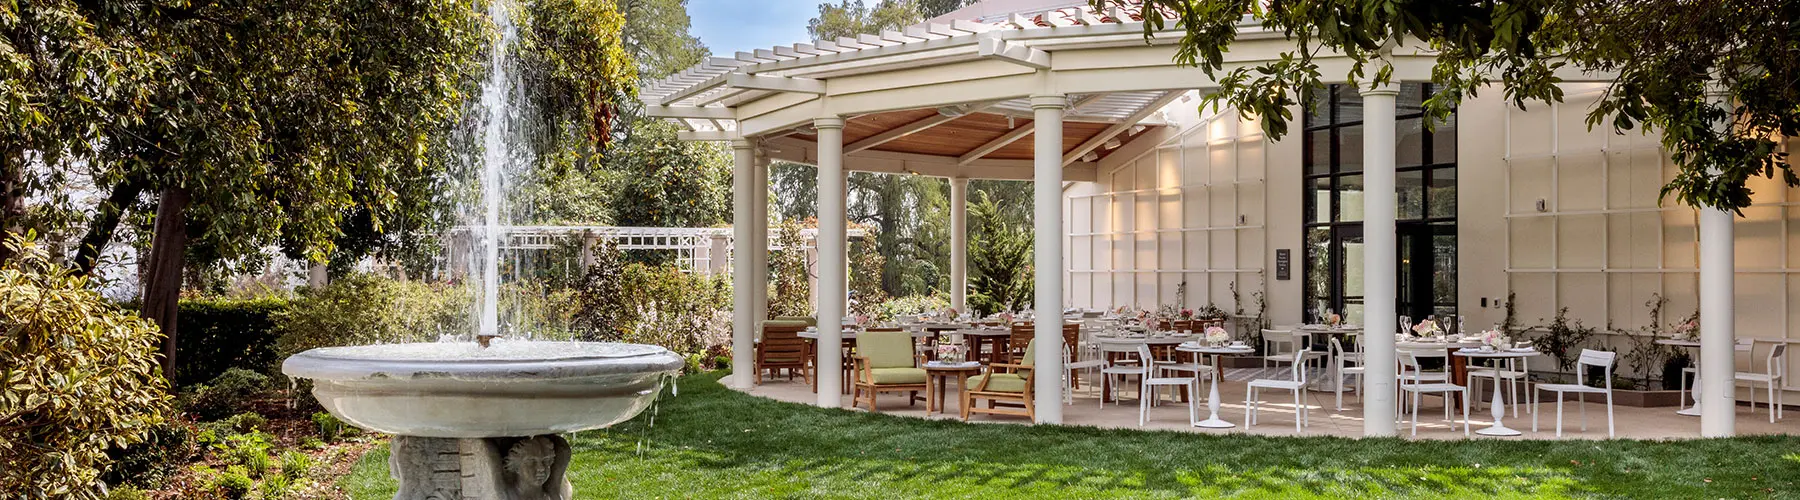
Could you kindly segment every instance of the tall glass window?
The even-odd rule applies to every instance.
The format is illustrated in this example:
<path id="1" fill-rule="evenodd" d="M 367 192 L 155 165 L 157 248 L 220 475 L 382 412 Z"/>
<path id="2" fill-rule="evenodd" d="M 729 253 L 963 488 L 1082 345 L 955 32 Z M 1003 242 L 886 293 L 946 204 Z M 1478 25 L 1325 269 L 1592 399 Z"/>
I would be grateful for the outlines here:
<path id="1" fill-rule="evenodd" d="M 1311 104 L 1304 120 L 1304 289 L 1308 319 L 1324 309 L 1342 312 L 1346 321 L 1361 321 L 1363 309 L 1363 129 L 1362 98 L 1354 86 L 1334 85 L 1309 97 Z M 1396 112 L 1396 193 L 1398 252 L 1398 314 L 1418 319 L 1431 315 L 1447 318 L 1456 315 L 1456 116 L 1428 128 L 1420 104 L 1433 90 L 1429 84 L 1401 83 Z"/>

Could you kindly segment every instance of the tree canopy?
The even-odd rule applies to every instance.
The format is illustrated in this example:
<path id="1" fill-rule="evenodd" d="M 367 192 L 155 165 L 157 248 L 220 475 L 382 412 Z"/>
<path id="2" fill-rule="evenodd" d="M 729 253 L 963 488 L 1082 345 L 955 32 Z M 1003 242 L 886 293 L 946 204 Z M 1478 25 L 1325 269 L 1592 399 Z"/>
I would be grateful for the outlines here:
<path id="1" fill-rule="evenodd" d="M 1688 205 L 1737 210 L 1750 205 L 1749 176 L 1778 176 L 1789 185 L 1800 185 L 1786 154 L 1776 149 L 1775 137 L 1800 135 L 1800 30 L 1800 3 L 1782 0 L 1719 2 L 1572 0 L 1535 0 L 1519 2 L 1411 0 L 1301 0 L 1267 3 L 1254 0 L 1146 0 L 1145 37 L 1173 22 L 1184 32 L 1176 58 L 1180 63 L 1198 66 L 1221 84 L 1206 102 L 1225 102 L 1260 118 L 1271 140 L 1286 133 L 1295 98 L 1321 86 L 1322 77 L 1314 56 L 1324 52 L 1343 54 L 1356 62 L 1348 77 L 1357 83 L 1386 82 L 1392 75 L 1379 61 L 1392 42 L 1429 47 L 1438 52 L 1432 76 L 1438 90 L 1424 105 L 1430 113 L 1442 119 L 1460 102 L 1497 81 L 1512 105 L 1561 100 L 1559 70 L 1574 69 L 1616 77 L 1587 116 L 1589 126 L 1610 126 L 1621 132 L 1641 127 L 1659 134 L 1680 169 L 1662 192 Z M 1226 70 L 1223 62 L 1246 12 L 1262 25 L 1285 34 L 1296 46 L 1277 60 Z M 1092 0 L 1095 5 L 1120 4 L 1121 0 Z"/>

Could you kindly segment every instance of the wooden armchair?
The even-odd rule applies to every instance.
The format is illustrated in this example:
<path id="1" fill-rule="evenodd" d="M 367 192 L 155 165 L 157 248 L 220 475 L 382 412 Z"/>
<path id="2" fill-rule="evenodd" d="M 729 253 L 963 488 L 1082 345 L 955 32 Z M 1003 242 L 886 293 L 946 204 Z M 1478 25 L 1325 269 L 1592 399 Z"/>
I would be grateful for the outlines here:
<path id="1" fill-rule="evenodd" d="M 812 384 L 811 345 L 807 340 L 797 335 L 807 327 L 805 321 L 781 320 L 769 320 L 764 322 L 761 342 L 756 345 L 754 369 L 756 373 L 755 383 L 760 385 L 763 373 L 767 371 L 776 376 L 778 370 L 786 370 L 789 381 L 793 379 L 794 372 L 798 370 L 807 384 Z"/>
<path id="2" fill-rule="evenodd" d="M 1023 416 L 1035 422 L 1035 410 L 1033 400 L 1035 377 L 1036 372 L 1033 368 L 1034 343 L 1029 343 L 1017 364 L 993 364 L 987 373 L 968 379 L 961 400 L 962 418 L 966 421 L 972 413 Z M 988 399 L 987 408 L 975 408 L 975 399 Z M 1009 405 L 1023 405 L 1022 411 Z M 1008 403 L 1009 407 L 1002 407 L 997 403 Z"/>
<path id="3" fill-rule="evenodd" d="M 1028 346 L 1035 336 L 1035 323 L 1018 322 L 1011 325 L 1010 332 L 1007 343 L 1005 359 L 1012 363 L 1018 363 Z"/>
<path id="4" fill-rule="evenodd" d="M 870 411 L 876 411 L 876 397 L 879 392 L 907 392 L 909 405 L 914 403 L 919 392 L 927 390 L 927 375 L 924 369 L 919 368 L 911 334 L 903 331 L 872 331 L 861 332 L 856 339 L 856 348 L 853 395 L 853 408 L 866 402 Z"/>

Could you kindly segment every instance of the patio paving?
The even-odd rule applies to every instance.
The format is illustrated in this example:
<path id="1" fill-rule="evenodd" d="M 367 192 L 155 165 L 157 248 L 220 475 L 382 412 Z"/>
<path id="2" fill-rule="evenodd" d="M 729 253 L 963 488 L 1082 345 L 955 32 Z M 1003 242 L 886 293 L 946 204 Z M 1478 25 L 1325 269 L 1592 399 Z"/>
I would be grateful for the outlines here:
<path id="1" fill-rule="evenodd" d="M 1295 410 L 1290 392 L 1265 390 L 1256 425 L 1248 430 L 1244 428 L 1245 381 L 1263 376 L 1260 368 L 1227 369 L 1227 382 L 1221 386 L 1221 418 L 1238 425 L 1230 429 L 1201 429 L 1188 425 L 1186 406 L 1163 397 L 1161 406 L 1151 407 L 1144 429 L 1215 433 L 1247 433 L 1270 436 L 1362 436 L 1362 406 L 1351 391 L 1346 391 L 1343 411 L 1336 410 L 1334 392 L 1306 391 L 1304 400 L 1309 406 L 1309 424 L 1302 433 L 1294 430 Z M 1615 406 L 1617 437 L 1633 439 L 1698 438 L 1700 418 L 1675 414 L 1676 407 L 1647 408 Z M 1138 428 L 1138 405 L 1133 384 L 1118 394 L 1123 405 L 1109 402 L 1101 409 L 1097 386 L 1087 385 L 1084 375 L 1083 386 L 1075 391 L 1072 405 L 1064 405 L 1064 424 L 1110 428 Z M 1591 400 L 1587 404 L 1588 430 L 1580 430 L 1580 404 L 1572 398 L 1565 403 L 1564 439 L 1607 439 L 1605 404 Z M 737 389 L 752 395 L 798 404 L 815 404 L 817 395 L 799 379 L 766 378 L 761 385 Z M 960 419 L 960 395 L 953 390 L 946 398 L 947 414 L 926 415 L 924 400 L 909 406 L 901 393 L 884 393 L 878 398 L 880 413 L 917 418 Z M 1735 428 L 1739 435 L 1786 434 L 1800 432 L 1800 425 L 1790 418 L 1769 424 L 1765 406 L 1759 405 L 1753 415 L 1747 404 L 1739 403 Z M 1555 407 L 1551 393 L 1545 393 L 1539 431 L 1531 431 L 1531 416 L 1523 406 L 1517 418 L 1508 413 L 1505 419 L 1507 426 L 1525 433 L 1520 437 L 1493 437 L 1474 435 L 1474 439 L 1557 439 L 1554 433 Z M 1442 419 L 1443 411 L 1439 398 L 1427 396 L 1421 409 L 1417 439 L 1463 439 L 1459 410 L 1452 412 L 1459 425 L 1455 431 Z M 1492 396 L 1483 390 L 1481 410 L 1470 415 L 1477 431 L 1493 423 L 1485 400 Z M 970 422 L 1025 424 L 1023 418 L 973 415 Z M 1208 411 L 1204 400 L 1208 386 L 1200 385 L 1199 417 L 1205 420 Z M 1410 437 L 1410 424 L 1403 421 L 1398 428 L 1401 437 Z M 842 399 L 844 408 L 851 408 L 851 398 L 847 393 Z"/>

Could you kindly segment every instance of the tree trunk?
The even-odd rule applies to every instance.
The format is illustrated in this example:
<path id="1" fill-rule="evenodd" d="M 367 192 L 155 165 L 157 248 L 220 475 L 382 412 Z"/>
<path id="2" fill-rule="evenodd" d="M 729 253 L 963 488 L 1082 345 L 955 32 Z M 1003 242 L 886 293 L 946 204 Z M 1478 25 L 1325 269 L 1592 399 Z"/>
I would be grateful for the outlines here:
<path id="1" fill-rule="evenodd" d="M 165 334 L 163 366 L 164 376 L 173 379 L 177 340 L 176 320 L 184 266 L 184 253 L 188 237 L 185 211 L 191 202 L 191 195 L 185 188 L 171 187 L 162 191 L 153 228 L 152 243 L 148 258 L 148 267 L 144 281 L 142 316 L 155 322 Z"/>
<path id="2" fill-rule="evenodd" d="M 99 259 L 105 248 L 113 239 L 126 211 L 133 205 L 148 183 L 138 176 L 130 176 L 112 189 L 107 199 L 99 205 L 86 233 L 79 244 L 73 264 L 77 274 L 84 276 L 90 276 L 99 263 Z"/>

